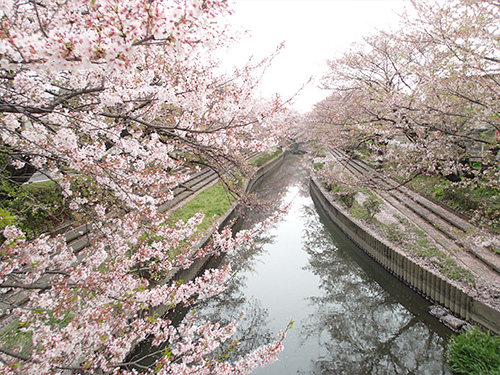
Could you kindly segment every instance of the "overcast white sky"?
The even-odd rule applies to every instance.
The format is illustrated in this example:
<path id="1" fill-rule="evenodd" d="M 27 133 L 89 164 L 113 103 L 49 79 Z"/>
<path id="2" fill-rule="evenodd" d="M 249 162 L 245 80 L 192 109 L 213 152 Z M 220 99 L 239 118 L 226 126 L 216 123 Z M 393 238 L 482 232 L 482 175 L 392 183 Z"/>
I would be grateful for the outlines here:
<path id="1" fill-rule="evenodd" d="M 286 97 L 293 95 L 312 75 L 314 79 L 296 100 L 295 108 L 305 114 L 313 104 L 325 97 L 327 93 L 317 88 L 319 79 L 326 68 L 325 61 L 341 51 L 348 49 L 350 44 L 363 36 L 375 33 L 377 29 L 397 28 L 399 20 L 398 14 L 411 5 L 408 0 L 249 0 L 231 0 L 236 14 L 228 19 L 234 25 L 241 26 L 250 31 L 251 37 L 244 38 L 225 58 L 239 64 L 243 63 L 249 56 L 263 57 L 272 53 L 281 42 L 285 42 L 285 48 L 274 62 L 265 75 L 261 92 L 264 97 L 270 97 L 274 92 Z"/>

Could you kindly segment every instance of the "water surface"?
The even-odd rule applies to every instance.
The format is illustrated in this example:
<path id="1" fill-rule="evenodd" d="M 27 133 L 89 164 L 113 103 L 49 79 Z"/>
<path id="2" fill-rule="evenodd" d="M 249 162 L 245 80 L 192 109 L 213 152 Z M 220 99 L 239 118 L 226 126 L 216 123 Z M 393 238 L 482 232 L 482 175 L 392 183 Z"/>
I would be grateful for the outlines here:
<path id="1" fill-rule="evenodd" d="M 296 156 L 290 155 L 285 160 L 283 167 L 264 181 L 259 188 L 259 195 L 274 203 L 293 202 L 286 216 L 256 240 L 254 244 L 229 256 L 235 275 L 224 293 L 212 299 L 200 302 L 198 308 L 205 319 L 234 320 L 242 311 L 246 314 L 239 322 L 237 338 L 240 342 L 240 354 L 271 341 L 280 329 L 285 329 L 290 319 L 295 321 L 284 342 L 285 348 L 278 361 L 267 367 L 257 370 L 255 374 L 433 374 L 451 374 L 444 362 L 445 343 L 451 332 L 427 313 L 429 303 L 385 271 L 348 239 L 317 210 L 308 192 L 306 174 L 300 167 L 300 162 Z M 242 227 L 247 228 L 264 219 L 269 214 L 269 210 L 256 209 L 246 212 Z"/>

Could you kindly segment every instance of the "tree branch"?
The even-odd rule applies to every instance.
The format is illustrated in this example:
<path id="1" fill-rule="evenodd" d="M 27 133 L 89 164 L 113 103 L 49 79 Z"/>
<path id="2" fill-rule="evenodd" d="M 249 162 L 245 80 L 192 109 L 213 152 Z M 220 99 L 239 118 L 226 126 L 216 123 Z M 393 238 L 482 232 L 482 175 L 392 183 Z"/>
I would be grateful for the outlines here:
<path id="1" fill-rule="evenodd" d="M 0 284 L 0 289 L 5 288 L 13 288 L 29 290 L 47 290 L 52 288 L 52 286 L 46 285 L 27 284 L 17 283 L 9 283 L 8 282 Z"/>
<path id="2" fill-rule="evenodd" d="M 24 361 L 31 362 L 36 362 L 31 357 L 17 353 L 9 349 L 0 347 L 0 353 L 3 353 L 7 355 Z"/>

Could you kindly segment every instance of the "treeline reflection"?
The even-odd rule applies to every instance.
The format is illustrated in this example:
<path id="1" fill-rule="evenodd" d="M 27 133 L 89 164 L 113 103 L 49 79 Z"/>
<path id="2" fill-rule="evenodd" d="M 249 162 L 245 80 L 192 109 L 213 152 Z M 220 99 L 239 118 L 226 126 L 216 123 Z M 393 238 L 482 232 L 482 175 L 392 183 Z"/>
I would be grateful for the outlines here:
<path id="1" fill-rule="evenodd" d="M 301 161 L 290 155 L 277 173 L 263 183 L 259 190 L 260 197 L 272 203 L 246 212 L 241 227 L 247 228 L 266 218 L 276 205 L 294 199 L 295 208 L 273 228 L 259 237 L 254 243 L 228 256 L 234 272 L 225 292 L 213 298 L 198 301 L 196 308 L 201 319 L 226 322 L 238 319 L 238 330 L 234 339 L 240 343 L 236 352 L 227 352 L 229 345 L 221 348 L 221 352 L 235 358 L 273 340 L 278 330 L 286 328 L 278 323 L 283 306 L 276 306 L 279 302 L 263 304 L 263 290 L 251 290 L 248 286 L 254 278 L 262 278 L 262 270 L 268 261 L 277 264 L 276 277 L 266 288 L 271 289 L 302 276 L 303 282 L 312 284 L 303 289 L 309 292 L 300 303 L 290 301 L 295 323 L 285 342 L 285 349 L 277 363 L 256 372 L 260 374 L 451 374 L 444 363 L 445 342 L 450 333 L 427 313 L 427 302 L 383 270 L 326 220 L 323 214 L 317 210 L 308 194 L 305 171 L 297 167 Z M 293 222 L 300 232 L 300 241 L 281 245 L 282 238 L 293 237 L 287 222 Z M 306 259 L 299 269 L 289 268 L 292 260 L 301 257 Z M 276 247 L 287 246 L 286 252 L 276 252 Z M 246 312 L 243 318 L 238 318 L 242 311 Z M 303 271 L 311 276 L 304 277 Z"/>

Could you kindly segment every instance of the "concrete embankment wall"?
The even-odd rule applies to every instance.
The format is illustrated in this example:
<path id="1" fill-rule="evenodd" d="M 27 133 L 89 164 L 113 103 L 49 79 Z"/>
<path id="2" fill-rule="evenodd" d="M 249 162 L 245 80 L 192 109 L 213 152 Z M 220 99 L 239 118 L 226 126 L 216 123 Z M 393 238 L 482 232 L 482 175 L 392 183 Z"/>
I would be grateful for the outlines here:
<path id="1" fill-rule="evenodd" d="M 288 151 L 284 151 L 284 152 L 274 159 L 271 160 L 258 169 L 255 176 L 249 180 L 245 188 L 245 192 L 253 192 L 259 181 L 264 177 L 278 168 L 282 163 L 287 152 Z"/>
<path id="2" fill-rule="evenodd" d="M 474 322 L 483 326 L 496 334 L 500 334 L 500 312 L 478 301 L 446 280 L 422 267 L 385 243 L 369 230 L 361 227 L 342 212 L 335 203 L 328 199 L 326 193 L 318 182 L 311 178 L 310 183 L 310 192 L 313 200 L 322 207 L 332 221 L 355 243 L 367 254 L 395 276 L 432 302 L 444 306 L 457 316 L 470 322 Z"/>

